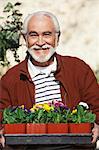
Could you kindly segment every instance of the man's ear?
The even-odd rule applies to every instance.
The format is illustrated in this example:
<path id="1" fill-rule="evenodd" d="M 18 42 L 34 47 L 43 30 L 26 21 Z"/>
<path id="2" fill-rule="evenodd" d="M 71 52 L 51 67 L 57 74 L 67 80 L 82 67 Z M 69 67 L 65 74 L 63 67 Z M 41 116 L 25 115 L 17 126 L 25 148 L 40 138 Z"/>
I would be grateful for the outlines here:
<path id="1" fill-rule="evenodd" d="M 59 42 L 59 40 L 61 32 L 59 31 L 58 35 L 56 37 L 56 44 L 57 42 L 56 46 L 58 46 Z"/>
<path id="2" fill-rule="evenodd" d="M 55 47 L 59 46 L 58 45 L 59 39 L 58 40 L 58 35 L 56 35 L 55 42 Z"/>
<path id="3" fill-rule="evenodd" d="M 59 37 L 60 39 L 61 32 L 59 30 L 58 37 L 58 41 L 56 42 L 59 42 Z"/>

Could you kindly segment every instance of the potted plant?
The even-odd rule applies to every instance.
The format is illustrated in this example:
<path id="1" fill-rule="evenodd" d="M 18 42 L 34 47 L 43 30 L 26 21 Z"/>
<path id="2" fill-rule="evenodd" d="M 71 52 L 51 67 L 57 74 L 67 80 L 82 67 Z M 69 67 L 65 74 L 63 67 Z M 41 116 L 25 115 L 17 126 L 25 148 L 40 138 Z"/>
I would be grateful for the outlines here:
<path id="1" fill-rule="evenodd" d="M 31 133 L 32 131 L 34 134 L 34 131 L 38 133 L 42 133 L 43 132 L 44 134 L 44 131 L 40 131 L 44 126 L 45 128 L 45 133 L 67 133 L 68 131 L 68 123 L 67 125 L 68 116 L 70 111 L 63 103 L 56 101 L 51 102 L 53 103 L 36 104 L 32 106 L 34 107 L 30 109 L 31 111 L 29 123 L 27 125 L 27 133 Z M 39 128 L 40 125 L 40 130 Z M 36 130 L 37 128 L 37 132 Z"/>
<path id="2" fill-rule="evenodd" d="M 52 111 L 47 114 L 48 121 L 46 122 L 48 122 L 47 127 L 47 132 L 52 134 L 53 133 L 57 134 L 58 132 L 58 134 L 63 133 L 68 133 L 68 120 L 70 113 L 70 109 L 61 102 L 56 101 L 53 101 L 52 105 L 51 103 L 51 107 L 53 107 L 53 111 Z"/>
<path id="3" fill-rule="evenodd" d="M 27 122 L 28 118 L 28 111 L 25 109 L 22 108 L 25 106 L 20 107 L 22 106 L 16 106 L 14 107 L 9 107 L 4 109 L 3 114 L 3 119 L 2 123 L 4 124 L 5 132 L 7 134 L 11 134 L 15 133 L 13 134 L 18 134 L 25 133 L 25 127 L 26 127 L 25 123 Z"/>
<path id="4" fill-rule="evenodd" d="M 91 112 L 93 111 L 91 111 L 85 107 L 81 105 L 77 105 L 76 108 L 73 109 L 70 116 L 69 121 L 70 122 L 72 123 L 69 123 L 69 132 L 72 133 L 90 133 L 91 131 L 91 127 L 92 123 L 96 122 L 95 121 L 96 115 Z"/>
<path id="5" fill-rule="evenodd" d="M 28 118 L 28 122 L 26 126 L 26 133 L 31 134 L 45 134 L 47 132 L 46 119 L 46 115 L 47 111 L 44 110 L 44 104 L 37 104 L 33 105 L 33 106 L 30 110 L 29 117 Z"/>
<path id="6" fill-rule="evenodd" d="M 36 134 L 40 133 L 38 134 L 42 133 L 41 134 L 47 133 L 47 128 L 48 118 L 48 114 L 53 111 L 53 107 L 50 106 L 50 104 L 43 103 L 45 104 L 37 104 L 33 105 L 33 107 L 29 110 L 31 111 L 28 122 L 29 122 L 27 125 L 27 126 L 26 130 L 27 128 L 27 133 L 32 134 L 32 133 Z"/>

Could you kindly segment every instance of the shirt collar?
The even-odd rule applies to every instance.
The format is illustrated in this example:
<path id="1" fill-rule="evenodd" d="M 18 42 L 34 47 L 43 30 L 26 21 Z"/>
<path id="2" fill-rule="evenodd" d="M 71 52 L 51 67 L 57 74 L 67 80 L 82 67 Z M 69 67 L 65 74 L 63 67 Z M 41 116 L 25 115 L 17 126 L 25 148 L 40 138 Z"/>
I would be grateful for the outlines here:
<path id="1" fill-rule="evenodd" d="M 28 61 L 28 70 L 30 74 L 31 78 L 33 78 L 37 75 L 40 74 L 44 74 L 44 73 L 48 75 L 52 72 L 55 72 L 57 68 L 57 61 L 55 56 L 54 58 L 54 62 L 50 65 L 46 67 L 40 67 L 33 65 L 33 64 L 30 60 L 29 58 Z"/>

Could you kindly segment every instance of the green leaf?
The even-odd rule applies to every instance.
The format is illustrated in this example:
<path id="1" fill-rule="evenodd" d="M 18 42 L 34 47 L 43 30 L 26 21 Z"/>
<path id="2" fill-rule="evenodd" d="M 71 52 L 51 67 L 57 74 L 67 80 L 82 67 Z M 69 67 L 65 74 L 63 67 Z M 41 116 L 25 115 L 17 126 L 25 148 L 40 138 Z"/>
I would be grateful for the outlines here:
<path id="1" fill-rule="evenodd" d="M 8 4 L 4 7 L 4 11 L 2 12 L 10 12 L 13 7 L 12 3 L 8 2 Z"/>
<path id="2" fill-rule="evenodd" d="M 10 50 L 14 52 L 13 55 L 15 59 L 15 61 L 20 62 L 19 59 L 17 52 L 18 48 L 22 45 L 19 44 L 19 41 L 20 37 L 23 24 L 22 19 L 22 14 L 17 8 L 16 10 L 16 6 L 22 5 L 20 4 L 22 3 L 17 3 L 13 5 L 11 2 L 8 2 L 6 6 L 4 7 L 4 11 L 2 12 L 6 13 L 5 17 L 3 17 L 4 21 L 0 27 L 0 63 L 3 65 L 7 65 L 8 67 L 9 63 L 9 62 L 6 55 L 7 50 Z M 0 17 L 1 20 L 3 18 L 1 17 Z"/>

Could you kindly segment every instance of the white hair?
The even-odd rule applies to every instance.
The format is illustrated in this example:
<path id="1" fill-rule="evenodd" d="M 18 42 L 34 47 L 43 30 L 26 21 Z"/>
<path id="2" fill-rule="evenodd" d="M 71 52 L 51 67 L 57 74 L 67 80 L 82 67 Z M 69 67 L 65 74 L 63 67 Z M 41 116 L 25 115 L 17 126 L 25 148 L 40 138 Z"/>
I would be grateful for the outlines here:
<path id="1" fill-rule="evenodd" d="M 60 35 L 60 28 L 59 23 L 56 17 L 56 16 L 49 12 L 43 11 L 39 11 L 35 12 L 31 14 L 28 15 L 25 19 L 23 24 L 23 28 L 22 33 L 25 34 L 29 31 L 27 31 L 29 20 L 34 16 L 42 15 L 47 16 L 51 18 L 54 24 L 56 32 L 58 32 Z"/>

